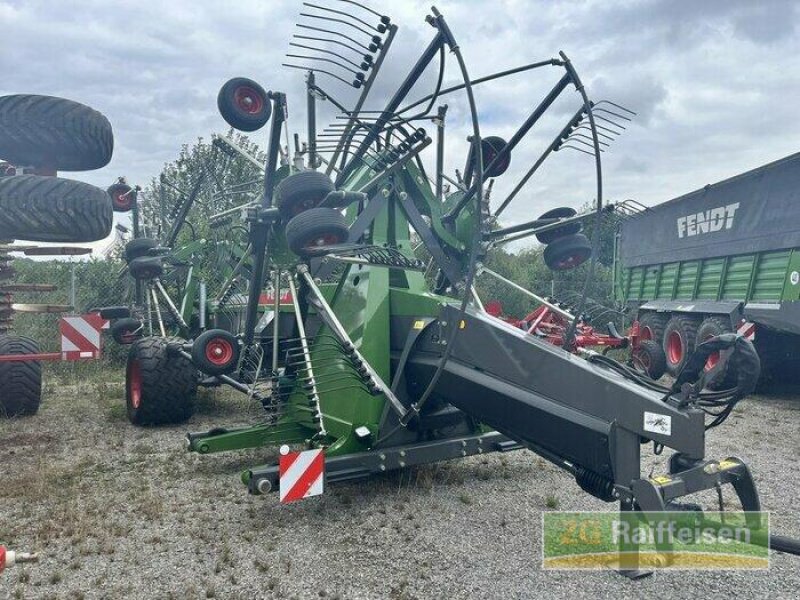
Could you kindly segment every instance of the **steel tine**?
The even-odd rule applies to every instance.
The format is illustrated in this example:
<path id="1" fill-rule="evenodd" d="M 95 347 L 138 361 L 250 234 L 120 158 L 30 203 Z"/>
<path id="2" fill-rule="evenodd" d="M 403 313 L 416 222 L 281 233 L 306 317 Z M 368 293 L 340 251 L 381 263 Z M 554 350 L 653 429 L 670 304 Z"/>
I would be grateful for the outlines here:
<path id="1" fill-rule="evenodd" d="M 631 110 L 626 107 L 614 102 L 607 99 L 603 99 L 595 104 L 595 106 L 600 105 L 605 103 L 611 105 L 632 115 L 636 116 L 637 114 L 636 112 Z"/>
<path id="2" fill-rule="evenodd" d="M 335 52 L 328 50 L 324 49 L 297 43 L 295 42 L 290 42 L 289 46 L 301 48 L 319 52 L 331 55 L 336 57 L 342 60 L 356 68 L 363 71 L 367 70 L 360 65 L 341 55 Z"/>
<path id="3" fill-rule="evenodd" d="M 365 26 L 374 30 L 379 33 L 384 33 L 386 30 L 386 26 L 382 23 L 377 27 L 372 25 L 366 21 L 350 13 L 318 5 L 312 4 L 308 2 L 303 2 L 303 5 L 320 10 L 343 16 L 351 19 Z"/>
<path id="4" fill-rule="evenodd" d="M 306 17 L 313 18 L 329 22 L 337 22 L 349 26 L 358 31 L 368 36 L 372 37 L 372 33 L 363 29 L 355 24 L 345 20 L 336 18 L 319 15 L 315 15 L 310 13 L 301 12 L 300 15 Z"/>
<path id="5" fill-rule="evenodd" d="M 327 75 L 344 83 L 352 87 L 356 88 L 360 87 L 360 82 L 356 81 L 350 82 L 338 75 L 325 70 L 314 67 L 311 67 L 307 65 L 298 65 L 287 63 L 282 63 L 282 66 L 301 70 L 306 71 L 313 71 L 316 73 L 321 73 Z"/>
<path id="6" fill-rule="evenodd" d="M 608 119 L 608 118 L 598 114 L 595 114 L 595 119 L 598 119 L 608 123 L 623 130 L 626 130 L 626 127 L 612 120 Z"/>
<path id="7" fill-rule="evenodd" d="M 573 133 L 566 139 L 584 138 L 593 144 L 593 138 L 585 134 L 581 133 Z M 597 141 L 599 145 L 608 147 L 609 145 L 608 143 L 600 140 Z"/>
<path id="8" fill-rule="evenodd" d="M 590 152 L 576 147 L 571 146 L 567 144 L 564 144 L 560 146 L 559 150 L 562 149 L 571 149 L 576 150 L 585 154 L 589 155 L 593 157 L 595 156 L 594 152 Z"/>
<path id="9" fill-rule="evenodd" d="M 369 53 L 373 53 L 374 51 L 354 38 L 338 31 L 323 29 L 300 23 L 296 23 L 296 27 L 304 29 L 312 30 L 339 36 L 350 41 L 356 45 L 362 48 Z M 376 46 L 376 50 L 378 49 Z"/>
<path id="10" fill-rule="evenodd" d="M 391 19 L 387 16 L 381 14 L 375 10 L 369 7 L 354 0 L 338 0 L 338 1 L 347 3 L 358 7 L 373 14 L 373 15 L 378 16 L 383 24 L 387 25 L 391 23 Z"/>
<path id="11" fill-rule="evenodd" d="M 364 52 L 345 43 L 338 40 L 328 38 L 324 38 L 294 34 L 291 38 L 296 39 L 308 40 L 335 44 L 341 46 L 357 54 L 362 57 L 368 57 L 371 59 L 371 54 L 364 54 Z"/>

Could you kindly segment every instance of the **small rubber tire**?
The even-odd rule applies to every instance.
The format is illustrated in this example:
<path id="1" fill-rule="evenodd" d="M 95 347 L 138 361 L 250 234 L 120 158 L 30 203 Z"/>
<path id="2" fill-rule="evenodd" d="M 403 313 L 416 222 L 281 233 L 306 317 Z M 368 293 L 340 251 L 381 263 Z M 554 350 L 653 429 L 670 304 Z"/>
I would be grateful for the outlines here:
<path id="1" fill-rule="evenodd" d="M 117 183 L 107 188 L 107 192 L 111 199 L 113 212 L 127 212 L 133 209 L 136 203 L 136 195 L 131 186 L 123 183 Z"/>
<path id="2" fill-rule="evenodd" d="M 247 78 L 238 77 L 229 80 L 220 89 L 217 100 L 218 109 L 224 120 L 232 127 L 238 130 L 248 132 L 256 131 L 262 127 L 269 121 L 272 111 L 272 105 L 266 91 L 256 82 Z"/>
<path id="3" fill-rule="evenodd" d="M 304 258 L 314 255 L 314 247 L 334 245 L 348 241 L 349 231 L 344 216 L 334 209 L 326 208 L 313 208 L 297 215 L 288 222 L 285 229 L 285 235 L 288 247 L 294 253 Z"/>
<path id="4" fill-rule="evenodd" d="M 127 306 L 110 306 L 106 307 L 102 307 L 90 309 L 88 312 L 97 312 L 103 319 L 110 320 L 127 318 L 131 316 L 131 309 Z"/>
<path id="5" fill-rule="evenodd" d="M 135 341 L 144 337 L 144 331 L 142 322 L 138 318 L 129 317 L 116 320 L 111 326 L 110 332 L 115 342 L 122 345 L 126 345 L 134 343 Z"/>
<path id="6" fill-rule="evenodd" d="M 545 247 L 543 254 L 544 261 L 551 270 L 558 271 L 563 271 L 575 268 L 590 258 L 592 253 L 592 247 L 591 243 L 586 236 L 581 233 L 577 233 L 558 238 Z"/>
<path id="7" fill-rule="evenodd" d="M 240 348 L 238 339 L 228 331 L 221 329 L 211 329 L 201 334 L 192 344 L 191 353 L 195 366 L 208 375 L 217 375 L 230 373 L 237 368 L 240 355 Z"/>
<path id="8" fill-rule="evenodd" d="M 487 169 L 495 159 L 501 150 L 506 144 L 506 140 L 498 136 L 487 136 L 481 140 L 481 150 L 484 173 L 484 178 L 489 178 L 498 177 L 506 172 L 510 165 L 511 159 L 510 151 L 504 159 L 497 164 L 488 172 Z M 474 171 L 475 164 L 475 159 L 473 155 L 473 147 L 471 144 L 468 155 L 468 162 Z"/>
<path id="9" fill-rule="evenodd" d="M 86 183 L 54 177 L 33 175 L 20 175 L 0 178 L 0 239 L 18 239 L 32 241 L 74 243 L 92 242 L 103 239 L 110 234 L 113 221 L 113 213 L 108 195 L 105 191 Z"/>
<path id="10" fill-rule="evenodd" d="M 140 257 L 149 257 L 149 252 L 150 250 L 159 246 L 158 241 L 150 238 L 135 238 L 128 242 L 125 247 L 124 254 L 126 262 L 130 263 L 133 260 Z"/>
<path id="11" fill-rule="evenodd" d="M 36 95 L 12 95 L 0 97 L 0 157 L 19 167 L 31 166 L 51 168 L 58 171 L 84 171 L 102 168 L 109 163 L 113 155 L 114 141 L 112 126 L 104 115 L 82 104 L 59 97 Z"/>
<path id="12" fill-rule="evenodd" d="M 194 412 L 196 395 L 198 386 L 198 373 L 191 361 L 180 354 L 170 352 L 167 347 L 171 343 L 185 343 L 178 338 L 145 337 L 133 343 L 129 351 L 126 368 L 126 407 L 129 420 L 132 424 L 141 426 L 180 423 L 188 419 Z"/>
<path id="13" fill-rule="evenodd" d="M 141 256 L 130 261 L 129 266 L 129 272 L 134 279 L 142 281 L 151 280 L 159 277 L 163 274 L 164 269 L 161 257 L 149 257 Z"/>
<path id="14" fill-rule="evenodd" d="M 641 340 L 636 348 L 631 351 L 631 360 L 635 369 L 647 375 L 650 379 L 657 380 L 661 378 L 666 372 L 666 357 L 662 346 L 654 340 Z"/>
<path id="15" fill-rule="evenodd" d="M 334 191 L 334 185 L 330 178 L 323 173 L 315 171 L 301 171 L 285 178 L 277 186 L 275 192 L 275 202 L 285 222 L 304 211 L 318 206 L 330 192 Z"/>
<path id="16" fill-rule="evenodd" d="M 696 337 L 696 343 L 700 344 L 714 337 L 727 333 L 731 333 L 733 330 L 729 319 L 716 316 L 712 316 L 703 320 L 697 330 Z M 736 367 L 733 360 L 728 360 L 721 371 L 711 380 L 706 382 L 706 387 L 712 390 L 725 390 L 735 388 L 738 382 Z M 707 361 L 705 369 L 708 371 L 715 366 L 719 358 L 719 353 L 714 353 Z"/>
<path id="17" fill-rule="evenodd" d="M 674 376 L 679 373 L 694 351 L 696 345 L 698 322 L 696 318 L 680 315 L 674 315 L 666 324 L 662 346 L 666 357 L 667 367 L 667 372 Z"/>
<path id="18" fill-rule="evenodd" d="M 663 344 L 664 331 L 669 318 L 668 315 L 660 314 L 653 312 L 644 312 L 638 320 L 640 336 L 642 340 L 653 340 L 659 344 Z"/>
<path id="19" fill-rule="evenodd" d="M 537 234 L 535 236 L 539 242 L 546 245 L 551 243 L 557 239 L 564 236 L 576 234 L 582 232 L 582 225 L 579 221 Z M 539 220 L 562 218 L 570 218 L 576 216 L 577 212 L 575 209 L 567 207 L 559 207 L 546 212 L 539 217 Z M 543 222 L 542 226 L 548 224 Z"/>
<path id="20" fill-rule="evenodd" d="M 10 361 L 0 363 L 0 417 L 11 417 L 30 416 L 37 413 L 41 403 L 41 361 Z M 38 344 L 32 339 L 26 337 L 13 335 L 1 335 L 0 340 L 0 355 L 22 355 L 39 353 Z"/>

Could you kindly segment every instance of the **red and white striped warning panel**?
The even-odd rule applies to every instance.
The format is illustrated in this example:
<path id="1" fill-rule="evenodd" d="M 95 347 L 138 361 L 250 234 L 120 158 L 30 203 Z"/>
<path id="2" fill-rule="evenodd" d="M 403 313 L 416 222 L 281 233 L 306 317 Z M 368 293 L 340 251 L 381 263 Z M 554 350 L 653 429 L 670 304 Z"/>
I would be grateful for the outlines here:
<path id="1" fill-rule="evenodd" d="M 754 340 L 755 336 L 756 327 L 754 323 L 749 322 L 743 319 L 742 321 L 737 329 L 737 332 L 752 342 Z"/>
<path id="2" fill-rule="evenodd" d="M 59 322 L 59 329 L 61 336 L 61 346 L 62 360 L 96 359 L 101 357 L 102 341 L 101 330 L 108 327 L 108 321 L 104 319 L 97 313 L 92 313 L 79 316 L 62 317 Z"/>
<path id="3" fill-rule="evenodd" d="M 324 451 L 320 449 L 297 452 L 289 452 L 287 447 L 283 447 L 279 461 L 279 494 L 281 503 L 288 503 L 322 494 L 324 482 Z"/>

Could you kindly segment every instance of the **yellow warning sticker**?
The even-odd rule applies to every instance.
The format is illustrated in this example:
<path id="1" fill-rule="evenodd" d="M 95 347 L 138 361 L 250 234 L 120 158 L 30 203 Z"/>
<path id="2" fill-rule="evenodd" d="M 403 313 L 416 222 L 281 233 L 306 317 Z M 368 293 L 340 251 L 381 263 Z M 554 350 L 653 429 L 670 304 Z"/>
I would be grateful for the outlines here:
<path id="1" fill-rule="evenodd" d="M 730 460 L 723 460 L 719 462 L 719 469 L 722 470 L 733 468 L 739 466 L 740 463 Z"/>
<path id="2" fill-rule="evenodd" d="M 661 475 L 663 476 L 660 476 L 652 477 L 651 480 L 660 485 L 665 485 L 671 482 L 672 480 L 670 477 Z"/>
<path id="3" fill-rule="evenodd" d="M 459 325 L 459 329 L 465 329 L 466 325 L 465 321 L 463 320 L 461 320 Z"/>
<path id="4" fill-rule="evenodd" d="M 413 329 L 416 330 L 420 330 L 424 328 L 424 321 L 422 320 L 415 320 L 413 324 Z"/>

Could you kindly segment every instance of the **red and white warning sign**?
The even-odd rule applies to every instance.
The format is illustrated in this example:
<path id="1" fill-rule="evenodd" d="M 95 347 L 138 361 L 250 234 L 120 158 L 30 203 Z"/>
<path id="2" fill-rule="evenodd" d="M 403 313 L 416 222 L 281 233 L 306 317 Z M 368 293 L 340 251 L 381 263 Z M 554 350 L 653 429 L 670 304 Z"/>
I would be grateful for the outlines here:
<path id="1" fill-rule="evenodd" d="M 279 494 L 281 503 L 288 503 L 322 494 L 324 482 L 324 453 L 322 449 L 297 452 L 290 452 L 288 446 L 282 446 L 279 462 Z"/>
<path id="2" fill-rule="evenodd" d="M 756 327 L 754 323 L 747 321 L 743 319 L 740 324 L 737 328 L 737 333 L 743 335 L 747 340 L 753 341 L 755 338 Z"/>
<path id="3" fill-rule="evenodd" d="M 102 343 L 101 331 L 108 326 L 108 321 L 104 319 L 97 313 L 84 314 L 86 315 L 62 317 L 59 322 L 59 328 L 61 336 L 61 346 L 62 360 L 70 360 L 100 358 Z"/>

